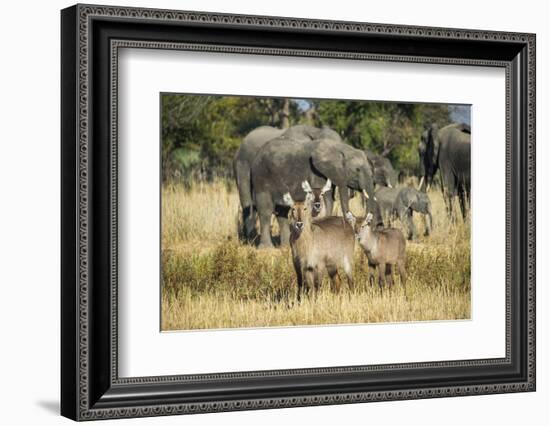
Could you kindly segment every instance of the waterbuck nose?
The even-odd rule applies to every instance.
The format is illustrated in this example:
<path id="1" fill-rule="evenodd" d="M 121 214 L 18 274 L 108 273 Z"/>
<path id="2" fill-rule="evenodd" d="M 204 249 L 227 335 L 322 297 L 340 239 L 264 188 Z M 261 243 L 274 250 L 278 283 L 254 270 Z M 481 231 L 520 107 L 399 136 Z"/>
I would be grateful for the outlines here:
<path id="1" fill-rule="evenodd" d="M 296 222 L 295 225 L 298 230 L 302 230 L 304 225 L 303 222 Z"/>

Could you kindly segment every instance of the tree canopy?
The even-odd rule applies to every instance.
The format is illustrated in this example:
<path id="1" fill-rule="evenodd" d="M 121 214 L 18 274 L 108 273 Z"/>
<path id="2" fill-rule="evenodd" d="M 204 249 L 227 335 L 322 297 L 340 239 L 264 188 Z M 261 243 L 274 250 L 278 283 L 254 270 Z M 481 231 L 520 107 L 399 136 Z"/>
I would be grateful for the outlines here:
<path id="1" fill-rule="evenodd" d="M 162 160 L 163 180 L 209 180 L 215 177 L 232 177 L 232 158 L 246 134 L 258 126 L 267 125 L 283 128 L 298 124 L 309 124 L 317 126 L 329 126 L 340 134 L 345 142 L 357 148 L 370 150 L 389 158 L 395 168 L 407 174 L 416 173 L 418 165 L 417 148 L 421 133 L 432 123 L 446 125 L 456 117 L 469 122 L 469 107 L 455 105 L 332 100 L 249 97 L 241 96 L 228 96 L 163 94 L 161 98 L 162 118 Z"/>

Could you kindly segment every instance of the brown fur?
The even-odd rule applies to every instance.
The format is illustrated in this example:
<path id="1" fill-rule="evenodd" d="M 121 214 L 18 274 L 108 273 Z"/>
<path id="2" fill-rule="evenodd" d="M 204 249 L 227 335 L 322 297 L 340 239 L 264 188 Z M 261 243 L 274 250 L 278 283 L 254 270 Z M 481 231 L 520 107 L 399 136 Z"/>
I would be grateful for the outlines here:
<path id="1" fill-rule="evenodd" d="M 392 270 L 393 266 L 397 266 L 400 276 L 402 285 L 405 286 L 407 277 L 405 268 L 406 258 L 406 242 L 405 238 L 400 230 L 393 228 L 378 230 L 372 228 L 368 215 L 366 219 L 362 218 L 358 219 L 355 226 L 355 231 L 358 235 L 359 243 L 368 258 L 369 267 L 378 268 L 379 282 L 380 289 L 384 286 L 387 276 L 390 287 L 393 283 Z M 374 281 L 374 277 L 371 271 L 369 278 L 371 286 Z"/>
<path id="2" fill-rule="evenodd" d="M 306 201 L 294 203 L 291 209 L 290 220 L 291 235 L 290 240 L 294 267 L 297 275 L 298 287 L 297 297 L 300 301 L 302 291 L 308 292 L 312 287 L 317 291 L 320 286 L 326 269 L 331 280 L 332 291 L 339 292 L 341 287 L 341 282 L 338 273 L 338 269 L 343 269 L 347 277 L 349 288 L 353 289 L 354 236 L 353 228 L 341 217 L 328 216 L 316 219 L 311 219 L 311 197 L 306 197 Z M 299 224 L 303 224 L 302 229 L 299 228 Z"/>

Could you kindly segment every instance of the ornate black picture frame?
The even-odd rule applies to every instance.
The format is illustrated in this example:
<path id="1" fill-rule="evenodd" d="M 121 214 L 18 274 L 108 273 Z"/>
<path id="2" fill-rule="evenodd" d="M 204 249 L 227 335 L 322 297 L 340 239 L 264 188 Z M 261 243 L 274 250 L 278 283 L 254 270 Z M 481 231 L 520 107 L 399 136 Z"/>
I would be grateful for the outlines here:
<path id="1" fill-rule="evenodd" d="M 76 5 L 61 12 L 62 90 L 62 177 L 62 267 L 61 300 L 62 339 L 61 414 L 75 420 L 83 420 L 255 409 L 529 391 L 535 391 L 535 35 L 530 34 L 237 15 L 84 5 Z M 296 56 L 502 67 L 506 72 L 507 147 L 506 182 L 507 209 L 506 220 L 506 354 L 505 358 L 370 366 L 329 366 L 325 368 L 153 377 L 119 378 L 117 362 L 117 108 L 117 52 L 120 47 L 171 49 Z"/>

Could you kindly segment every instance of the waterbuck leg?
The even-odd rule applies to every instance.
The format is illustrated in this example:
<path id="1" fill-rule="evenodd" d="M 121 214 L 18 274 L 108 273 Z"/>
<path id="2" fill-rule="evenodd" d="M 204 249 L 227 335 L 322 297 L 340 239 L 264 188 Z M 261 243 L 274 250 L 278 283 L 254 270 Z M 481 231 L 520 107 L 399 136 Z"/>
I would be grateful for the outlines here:
<path id="1" fill-rule="evenodd" d="M 369 283 L 371 287 L 374 285 L 375 280 L 374 273 L 373 274 L 372 269 L 370 269 L 369 274 Z"/>
<path id="2" fill-rule="evenodd" d="M 309 295 L 310 289 L 314 288 L 315 282 L 315 273 L 313 269 L 313 268 L 308 267 L 305 271 L 305 293 Z"/>
<path id="3" fill-rule="evenodd" d="M 295 269 L 297 277 L 297 301 L 301 303 L 301 298 L 303 290 L 303 274 L 300 266 L 299 265 L 295 265 Z"/>
<path id="4" fill-rule="evenodd" d="M 404 263 L 401 262 L 397 264 L 398 271 L 400 276 L 401 284 L 404 288 L 406 286 L 407 276 L 407 275 Z"/>
<path id="5" fill-rule="evenodd" d="M 382 290 L 385 285 L 385 273 L 386 265 L 382 263 L 378 265 L 379 285 L 380 291 L 382 291 Z"/>
<path id="6" fill-rule="evenodd" d="M 403 290 L 405 294 L 406 299 L 408 300 L 407 289 L 406 283 L 407 277 L 405 266 L 403 262 L 399 262 L 397 265 L 398 270 L 400 277 L 401 284 L 403 288 Z"/>
<path id="7" fill-rule="evenodd" d="M 314 279 L 314 286 L 315 296 L 318 293 L 322 283 L 323 275 L 324 265 L 320 265 L 315 268 L 313 277 Z"/>
<path id="8" fill-rule="evenodd" d="M 347 278 L 348 287 L 350 291 L 354 291 L 355 290 L 354 286 L 353 275 L 353 266 L 349 259 L 345 258 L 344 261 L 344 266 L 343 268 Z"/>
<path id="9" fill-rule="evenodd" d="M 387 278 L 388 286 L 388 288 L 392 288 L 394 285 L 392 270 L 392 266 L 391 264 L 387 264 L 385 270 L 385 274 Z"/>
<path id="10" fill-rule="evenodd" d="M 337 268 L 333 265 L 329 266 L 327 266 L 328 275 L 329 275 L 331 282 L 331 288 L 332 292 L 337 293 L 339 293 L 341 289 L 341 281 L 338 272 Z"/>

